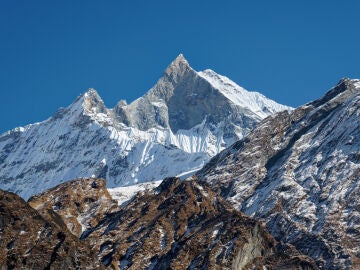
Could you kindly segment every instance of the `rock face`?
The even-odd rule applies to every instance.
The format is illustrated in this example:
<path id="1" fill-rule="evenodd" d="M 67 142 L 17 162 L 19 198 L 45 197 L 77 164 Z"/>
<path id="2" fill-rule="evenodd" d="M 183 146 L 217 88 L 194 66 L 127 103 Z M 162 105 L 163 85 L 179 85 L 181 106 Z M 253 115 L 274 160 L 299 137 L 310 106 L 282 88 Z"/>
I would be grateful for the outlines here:
<path id="1" fill-rule="evenodd" d="M 97 226 L 85 231 L 81 237 L 90 241 L 94 251 L 98 254 L 103 265 L 117 269 L 266 269 L 283 269 L 284 265 L 288 269 L 317 269 L 315 263 L 309 258 L 298 253 L 295 249 L 288 246 L 278 244 L 267 231 L 263 225 L 251 218 L 247 217 L 234 209 L 223 199 L 219 197 L 205 184 L 200 184 L 194 180 L 188 181 L 182 181 L 178 178 L 167 178 L 153 191 L 140 192 L 122 209 L 104 218 Z"/>
<path id="2" fill-rule="evenodd" d="M 95 255 L 91 252 L 88 242 L 80 240 L 69 232 L 66 227 L 60 216 L 50 210 L 47 215 L 50 218 L 46 221 L 39 213 L 28 205 L 25 201 L 15 194 L 0 190 L 0 269 L 102 269 L 103 267 L 98 261 Z"/>
<path id="3" fill-rule="evenodd" d="M 277 243 L 262 224 L 242 214 L 211 190 L 207 184 L 198 182 L 194 179 L 182 182 L 179 178 L 167 178 L 157 188 L 140 192 L 122 209 L 118 208 L 105 189 L 105 181 L 101 179 L 78 179 L 58 186 L 30 199 L 28 204 L 15 194 L 0 190 L 0 269 L 11 269 L 302 269 L 306 270 L 317 269 L 315 262 L 310 258 L 299 253 L 293 246 Z M 80 238 L 70 233 L 69 228 L 78 236 L 81 227 L 85 228 Z"/>
<path id="4" fill-rule="evenodd" d="M 272 113 L 290 108 L 278 104 L 255 92 L 248 92 L 227 78 L 219 75 L 209 69 L 199 73 L 192 69 L 182 54 L 171 63 L 155 86 L 142 97 L 129 104 L 122 100 L 112 109 L 107 109 L 95 90 L 91 89 L 66 108 L 61 109 L 53 116 L 46 121 L 15 129 L 0 135 L 0 188 L 14 192 L 26 199 L 33 195 L 55 186 L 60 183 L 80 177 L 97 177 L 107 179 L 110 188 L 163 179 L 168 176 L 178 176 L 191 173 L 199 169 L 213 156 L 245 135 L 261 120 Z"/>
<path id="5" fill-rule="evenodd" d="M 343 79 L 322 98 L 300 107 L 292 112 L 281 112 L 262 121 L 257 128 L 244 139 L 236 143 L 216 156 L 197 174 L 199 178 L 209 183 L 214 187 L 237 208 L 251 216 L 265 221 L 269 230 L 276 239 L 293 245 L 302 252 L 316 259 L 319 266 L 326 269 L 360 269 L 360 206 L 359 202 L 360 186 L 360 80 Z"/>
<path id="6" fill-rule="evenodd" d="M 37 210 L 48 220 L 48 213 L 54 212 L 62 217 L 64 222 L 71 233 L 79 237 L 86 230 L 94 226 L 108 214 L 119 209 L 116 201 L 112 200 L 112 199 L 106 188 L 106 182 L 102 179 L 78 179 L 61 184 L 41 194 L 31 197 L 28 202 L 30 206 Z"/>

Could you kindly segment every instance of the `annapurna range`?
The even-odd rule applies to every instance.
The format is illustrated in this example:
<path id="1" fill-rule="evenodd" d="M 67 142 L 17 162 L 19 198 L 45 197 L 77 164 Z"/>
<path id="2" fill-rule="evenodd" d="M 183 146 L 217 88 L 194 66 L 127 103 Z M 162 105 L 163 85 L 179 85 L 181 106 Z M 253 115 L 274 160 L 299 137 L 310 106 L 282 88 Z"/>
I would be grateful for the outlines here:
<path id="1" fill-rule="evenodd" d="M 0 187 L 5 190 L 13 191 L 26 199 L 33 195 L 66 181 L 80 177 L 101 177 L 106 179 L 109 187 L 117 187 L 164 179 L 169 176 L 181 176 L 189 175 L 198 170 L 212 157 L 236 141 L 242 138 L 264 118 L 278 111 L 290 109 L 271 100 L 256 92 L 249 92 L 227 78 L 209 70 L 198 72 L 192 69 L 184 57 L 180 54 L 167 68 L 157 83 L 143 96 L 129 104 L 122 100 L 112 109 L 106 108 L 103 101 L 93 88 L 77 98 L 69 107 L 58 110 L 54 115 L 45 121 L 14 129 L 0 136 Z"/>
<path id="2" fill-rule="evenodd" d="M 0 237 L 5 240 L 0 244 L 0 265 L 11 269 L 35 266 L 42 269 L 88 267 L 103 269 L 360 269 L 360 127 L 360 80 L 343 79 L 322 97 L 295 109 L 278 104 L 255 92 L 248 92 L 227 78 L 209 70 L 195 72 L 181 54 L 171 63 L 155 86 L 142 97 L 129 104 L 121 100 L 113 109 L 107 109 L 95 90 L 91 89 L 66 108 L 60 110 L 46 121 L 10 131 L 0 136 L 0 188 L 6 190 L 0 193 Z M 110 192 L 105 188 L 105 180 L 99 178 L 107 179 Z"/>

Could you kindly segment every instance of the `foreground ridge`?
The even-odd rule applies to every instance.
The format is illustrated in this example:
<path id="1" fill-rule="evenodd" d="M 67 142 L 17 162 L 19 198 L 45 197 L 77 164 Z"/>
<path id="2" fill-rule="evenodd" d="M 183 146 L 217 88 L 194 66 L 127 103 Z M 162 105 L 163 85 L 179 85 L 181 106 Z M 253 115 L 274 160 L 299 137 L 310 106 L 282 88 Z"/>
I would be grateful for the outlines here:
<path id="1" fill-rule="evenodd" d="M 157 188 L 138 193 L 128 204 L 121 209 L 114 208 L 112 199 L 108 200 L 104 186 L 104 180 L 98 179 L 80 179 L 62 184 L 30 199 L 30 205 L 36 206 L 39 212 L 43 215 L 52 209 L 62 220 L 68 228 L 74 227 L 74 220 L 79 220 L 84 227 L 80 239 L 89 245 L 101 265 L 108 268 L 121 269 L 209 269 L 217 268 L 230 269 L 285 269 L 317 269 L 315 263 L 308 257 L 304 256 L 291 246 L 277 243 L 262 224 L 232 208 L 225 200 L 215 194 L 207 184 L 198 182 L 195 178 L 183 182 L 178 178 L 166 178 Z M 89 216 L 97 218 L 85 221 L 84 216 Z M 95 207 L 96 200 L 102 207 Z M 62 201 L 67 196 L 70 200 Z"/>

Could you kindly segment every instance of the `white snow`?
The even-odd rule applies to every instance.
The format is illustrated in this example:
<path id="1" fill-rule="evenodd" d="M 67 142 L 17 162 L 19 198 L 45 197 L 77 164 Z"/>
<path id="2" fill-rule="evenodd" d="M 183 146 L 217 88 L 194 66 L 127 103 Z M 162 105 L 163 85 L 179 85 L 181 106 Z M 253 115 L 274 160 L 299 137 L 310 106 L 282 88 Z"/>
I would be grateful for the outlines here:
<path id="1" fill-rule="evenodd" d="M 138 192 L 148 190 L 153 190 L 158 186 L 159 186 L 162 181 L 161 179 L 160 181 L 158 181 L 143 183 L 129 186 L 112 188 L 108 188 L 108 190 L 113 199 L 117 200 L 119 206 L 125 206 L 127 202 L 131 200 Z"/>
<path id="2" fill-rule="evenodd" d="M 211 237 L 214 238 L 218 235 L 219 230 L 217 229 L 215 230 L 214 230 Z"/>
<path id="3" fill-rule="evenodd" d="M 246 108 L 255 113 L 261 118 L 265 118 L 271 113 L 284 110 L 292 110 L 292 108 L 287 106 L 281 105 L 267 98 L 263 95 L 257 92 L 251 92 L 244 89 L 228 78 L 224 76 L 220 75 L 209 69 L 199 72 L 197 74 L 210 82 L 215 88 L 220 90 L 222 94 L 223 94 L 236 105 Z"/>
<path id="4" fill-rule="evenodd" d="M 166 249 L 166 238 L 164 232 L 162 228 L 159 228 L 160 236 L 160 245 L 163 251 L 164 250 Z"/>

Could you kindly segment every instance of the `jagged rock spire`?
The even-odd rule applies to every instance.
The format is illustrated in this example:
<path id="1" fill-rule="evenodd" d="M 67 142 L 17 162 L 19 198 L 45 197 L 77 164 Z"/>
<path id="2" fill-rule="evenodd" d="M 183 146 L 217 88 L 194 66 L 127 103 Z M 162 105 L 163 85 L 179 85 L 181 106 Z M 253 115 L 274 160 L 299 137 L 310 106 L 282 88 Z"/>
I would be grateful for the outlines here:
<path id="1" fill-rule="evenodd" d="M 179 54 L 171 63 L 166 69 L 164 73 L 165 76 L 169 78 L 172 83 L 177 83 L 188 71 L 192 70 L 188 62 L 182 54 Z"/>
<path id="2" fill-rule="evenodd" d="M 187 60 L 186 59 L 183 54 L 180 53 L 172 62 L 170 65 L 170 66 L 173 65 L 178 65 L 183 64 L 189 66 L 189 64 Z"/>
<path id="3" fill-rule="evenodd" d="M 82 105 L 85 111 L 89 112 L 93 111 L 97 113 L 106 111 L 106 108 L 103 101 L 95 89 L 91 88 L 89 88 L 88 91 L 83 94 Z"/>

